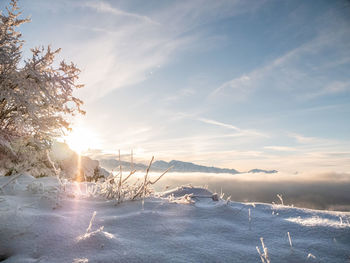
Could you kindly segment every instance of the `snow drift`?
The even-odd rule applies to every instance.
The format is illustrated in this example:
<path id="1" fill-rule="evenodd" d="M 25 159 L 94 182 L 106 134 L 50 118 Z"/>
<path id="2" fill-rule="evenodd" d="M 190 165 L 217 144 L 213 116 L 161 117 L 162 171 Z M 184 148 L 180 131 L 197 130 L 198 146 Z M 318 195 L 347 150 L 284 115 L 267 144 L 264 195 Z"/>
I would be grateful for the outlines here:
<path id="1" fill-rule="evenodd" d="M 142 209 L 141 201 L 128 201 L 117 205 L 115 201 L 91 196 L 86 192 L 88 183 L 69 183 L 65 193 L 58 196 L 58 183 L 55 178 L 49 177 L 36 179 L 28 175 L 22 175 L 5 187 L 0 195 L 0 259 L 5 263 L 18 262 L 259 262 L 260 258 L 256 246 L 264 254 L 260 238 L 262 237 L 269 259 L 273 262 L 346 262 L 350 255 L 350 212 L 333 212 L 294 208 L 286 206 L 257 203 L 240 203 L 223 200 L 215 201 L 209 197 L 213 194 L 207 189 L 195 187 L 181 187 L 147 198 Z M 8 181 L 10 177 L 0 177 L 0 186 Z M 183 198 L 191 202 L 172 202 Z"/>

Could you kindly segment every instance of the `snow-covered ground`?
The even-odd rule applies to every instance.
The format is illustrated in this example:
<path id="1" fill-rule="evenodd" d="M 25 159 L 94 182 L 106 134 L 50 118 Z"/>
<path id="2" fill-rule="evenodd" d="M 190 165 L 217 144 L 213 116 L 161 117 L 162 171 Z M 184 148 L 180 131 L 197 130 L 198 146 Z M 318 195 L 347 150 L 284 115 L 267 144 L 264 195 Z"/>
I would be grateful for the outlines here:
<path id="1" fill-rule="evenodd" d="M 211 192 L 203 188 L 181 187 L 146 199 L 143 208 L 141 201 L 129 201 L 116 205 L 115 201 L 86 196 L 86 187 L 85 183 L 68 185 L 65 193 L 57 195 L 57 180 L 53 178 L 43 178 L 35 179 L 28 175 L 23 175 L 7 186 L 0 195 L 0 262 L 7 262 L 227 262 L 262 262 L 256 246 L 263 255 L 261 236 L 268 253 L 268 259 L 272 262 L 348 262 L 350 258 L 350 212 L 334 212 L 294 208 L 286 206 L 257 203 L 248 203 L 228 202 L 224 200 L 214 201 L 210 198 L 189 198 L 188 194 L 193 193 L 197 196 L 211 196 Z M 0 177 L 0 186 L 8 181 L 11 177 Z M 288 231 L 291 238 L 292 247 L 288 237 Z"/>

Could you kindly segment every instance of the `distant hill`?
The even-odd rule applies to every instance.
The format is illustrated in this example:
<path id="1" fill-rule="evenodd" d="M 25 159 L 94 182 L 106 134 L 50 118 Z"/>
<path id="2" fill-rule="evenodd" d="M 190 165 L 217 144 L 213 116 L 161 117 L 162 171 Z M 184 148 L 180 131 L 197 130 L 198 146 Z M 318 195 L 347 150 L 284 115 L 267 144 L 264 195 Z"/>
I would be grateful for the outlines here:
<path id="1" fill-rule="evenodd" d="M 186 162 L 175 160 L 168 162 L 160 160 L 161 161 L 155 161 L 152 165 L 151 170 L 153 171 L 160 172 L 165 170 L 171 166 L 174 167 L 170 170 L 173 172 L 192 172 L 213 173 L 220 173 L 237 174 L 242 173 L 234 169 L 222 168 L 205 166 L 196 164 L 190 162 Z M 131 164 L 130 162 L 122 161 L 119 164 L 119 161 L 114 159 L 100 159 L 99 161 L 101 166 L 109 170 L 113 170 L 119 169 L 119 165 L 121 164 L 123 170 L 130 170 Z M 271 170 L 253 169 L 247 172 L 250 173 L 277 173 L 277 170 Z M 139 163 L 133 164 L 133 169 L 140 171 L 147 169 L 147 165 Z"/>
<path id="2" fill-rule="evenodd" d="M 257 169 L 253 169 L 247 172 L 250 173 L 267 173 L 269 174 L 276 173 L 279 171 L 275 170 L 267 170 Z"/>
<path id="3" fill-rule="evenodd" d="M 123 170 L 131 170 L 131 163 L 129 162 L 123 161 L 119 162 L 118 160 L 114 159 L 99 159 L 99 161 L 100 165 L 106 169 L 111 170 L 118 170 L 119 168 L 120 163 L 121 165 Z M 135 169 L 139 171 L 142 170 L 146 170 L 147 168 L 148 167 L 144 164 L 138 163 L 134 163 L 133 165 L 133 169 Z M 156 170 L 154 166 L 152 164 L 152 170 Z"/>
<path id="4" fill-rule="evenodd" d="M 162 171 L 166 167 L 174 166 L 171 171 L 178 172 L 194 172 L 213 173 L 224 173 L 235 174 L 239 173 L 237 170 L 233 169 L 229 169 L 223 168 L 225 169 L 215 167 L 211 167 L 199 165 L 189 162 L 185 162 L 174 160 L 173 160 L 168 163 L 164 161 L 157 161 L 154 163 L 156 167 L 161 169 Z"/>

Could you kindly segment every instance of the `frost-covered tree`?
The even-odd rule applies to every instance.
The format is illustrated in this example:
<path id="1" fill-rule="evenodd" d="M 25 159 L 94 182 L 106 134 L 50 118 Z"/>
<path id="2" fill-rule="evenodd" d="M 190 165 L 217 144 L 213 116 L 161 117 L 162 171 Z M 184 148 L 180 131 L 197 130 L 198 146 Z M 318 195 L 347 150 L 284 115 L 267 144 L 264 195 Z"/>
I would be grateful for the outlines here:
<path id="1" fill-rule="evenodd" d="M 69 129 L 69 116 L 84 112 L 81 108 L 83 101 L 73 96 L 74 89 L 83 87 L 77 83 L 80 71 L 74 64 L 63 61 L 59 63 L 55 63 L 55 57 L 61 49 L 53 50 L 49 47 L 31 48 L 32 56 L 26 59 L 22 59 L 22 51 L 23 41 L 20 34 L 17 30 L 18 26 L 29 21 L 29 19 L 19 19 L 21 13 L 17 5 L 17 0 L 11 0 L 10 5 L 6 9 L 6 14 L 0 13 L 0 155 L 18 159 L 17 153 L 13 150 L 12 142 L 20 140 L 26 151 L 30 147 L 38 151 L 48 148 L 54 138 L 61 135 Z"/>

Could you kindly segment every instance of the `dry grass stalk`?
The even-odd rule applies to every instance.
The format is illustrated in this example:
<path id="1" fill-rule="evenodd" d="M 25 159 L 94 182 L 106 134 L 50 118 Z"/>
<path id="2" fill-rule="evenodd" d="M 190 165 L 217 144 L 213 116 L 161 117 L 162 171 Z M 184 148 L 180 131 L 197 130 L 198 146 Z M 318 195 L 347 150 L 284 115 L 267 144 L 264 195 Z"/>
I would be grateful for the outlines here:
<path id="1" fill-rule="evenodd" d="M 156 180 L 152 182 L 153 181 L 149 181 L 149 183 L 153 185 L 154 184 L 160 180 L 168 171 L 174 167 L 175 166 L 172 166 L 170 167 L 159 176 Z"/>
<path id="2" fill-rule="evenodd" d="M 54 163 L 51 159 L 49 153 L 48 149 L 46 152 L 47 159 L 50 164 L 52 167 L 59 183 L 61 187 L 62 185 L 63 187 L 63 184 L 61 180 L 59 175 L 59 171 L 56 167 Z"/>
<path id="3" fill-rule="evenodd" d="M 260 257 L 262 263 L 266 263 L 265 262 L 263 255 L 260 250 L 258 246 L 256 246 L 256 249 Z"/>
<path id="4" fill-rule="evenodd" d="M 249 227 L 249 230 L 251 230 L 251 210 L 249 207 L 248 212 Z"/>
<path id="5" fill-rule="evenodd" d="M 118 203 L 120 202 L 121 198 L 121 194 L 122 178 L 122 167 L 121 163 L 120 150 L 118 151 L 119 153 L 119 165 L 120 173 L 118 187 L 118 192 L 117 199 Z"/>
<path id="6" fill-rule="evenodd" d="M 131 162 L 130 169 L 132 172 L 134 170 L 133 157 L 133 150 L 131 150 L 131 160 L 130 164 Z"/>
<path id="7" fill-rule="evenodd" d="M 136 170 L 132 170 L 134 171 L 131 171 L 127 177 L 122 180 L 122 184 L 128 180 L 131 176 L 132 175 L 136 172 Z"/>
<path id="8" fill-rule="evenodd" d="M 269 255 L 268 254 L 268 250 L 266 246 L 265 248 L 265 245 L 262 236 L 260 239 L 262 246 L 263 253 L 261 253 L 259 248 L 257 245 L 256 248 L 259 254 L 260 258 L 262 262 L 263 263 L 270 263 Z"/>
<path id="9" fill-rule="evenodd" d="M 144 200 L 146 195 L 147 183 L 148 174 L 151 166 L 154 159 L 154 156 L 152 156 L 152 158 L 148 167 L 146 173 L 144 180 L 143 188 L 142 201 L 142 209 L 144 209 Z"/>
<path id="10" fill-rule="evenodd" d="M 66 192 L 65 185 L 62 181 L 60 177 L 60 173 L 58 169 L 56 167 L 54 163 L 51 159 L 49 153 L 48 149 L 46 152 L 47 159 L 50 164 L 51 165 L 53 169 L 57 179 L 59 183 L 59 187 L 57 192 L 56 195 L 56 206 L 54 208 L 58 207 L 60 204 L 60 195 L 61 191 Z M 86 181 L 86 178 L 85 179 Z"/>
<path id="11" fill-rule="evenodd" d="M 293 249 L 291 237 L 289 232 L 287 232 L 288 237 L 291 250 L 292 249 Z"/>
<path id="12" fill-rule="evenodd" d="M 146 171 L 143 184 L 141 185 L 134 195 L 131 200 L 134 200 L 142 194 L 143 201 L 144 203 L 144 197 L 146 196 L 146 192 L 150 190 L 147 187 L 154 184 L 160 180 L 173 166 L 170 167 L 164 172 L 155 180 L 153 182 L 150 180 L 148 180 L 148 174 L 154 159 L 154 156 L 153 156 Z"/>
<path id="13" fill-rule="evenodd" d="M 109 182 L 113 180 L 114 182 L 115 180 L 120 174 L 120 172 L 118 172 L 118 173 L 114 175 L 113 173 L 110 174 L 105 181 L 105 182 Z"/>
<path id="14" fill-rule="evenodd" d="M 124 179 L 122 176 L 122 171 L 120 168 L 117 175 L 110 174 L 104 181 L 99 181 L 90 186 L 89 193 L 94 193 L 94 195 L 99 195 L 104 197 L 108 199 L 114 199 L 117 201 L 116 205 L 126 200 L 135 200 L 142 197 L 143 203 L 145 198 L 152 193 L 153 189 L 149 186 L 154 184 L 160 180 L 171 168 L 169 168 L 157 178 L 153 182 L 149 178 L 149 172 L 154 159 L 153 156 L 146 171 L 145 177 L 140 180 L 139 178 L 134 181 L 136 182 L 128 183 L 128 181 L 134 173 L 135 174 L 136 170 L 132 170 Z"/>
<path id="15" fill-rule="evenodd" d="M 283 198 L 282 194 L 277 194 L 277 196 L 281 202 L 281 205 L 284 205 Z"/>
<path id="16" fill-rule="evenodd" d="M 93 221 L 97 213 L 98 212 L 94 211 L 91 219 L 89 223 L 89 225 L 87 229 L 86 230 L 86 234 L 90 232 L 91 230 Z"/>
<path id="17" fill-rule="evenodd" d="M 145 177 L 144 178 L 144 182 L 136 193 L 132 199 L 133 200 L 142 193 L 144 194 L 145 190 L 146 190 L 147 178 L 150 168 L 154 159 L 154 156 L 152 156 L 152 158 L 146 171 Z"/>

